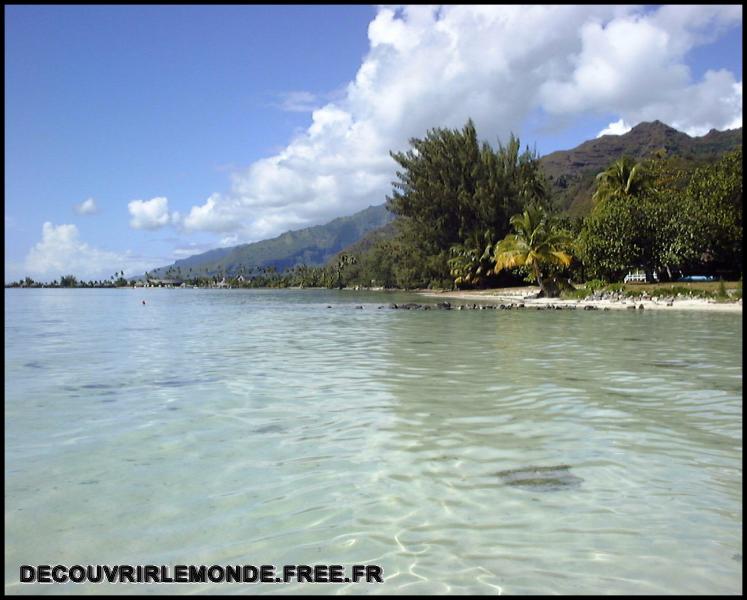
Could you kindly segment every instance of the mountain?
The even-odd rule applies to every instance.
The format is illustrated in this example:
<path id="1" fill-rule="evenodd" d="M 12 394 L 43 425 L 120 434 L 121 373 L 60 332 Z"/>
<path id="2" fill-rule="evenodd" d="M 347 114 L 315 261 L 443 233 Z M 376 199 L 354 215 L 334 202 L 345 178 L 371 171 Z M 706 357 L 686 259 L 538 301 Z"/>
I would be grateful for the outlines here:
<path id="1" fill-rule="evenodd" d="M 742 128 L 723 131 L 712 130 L 702 137 L 692 137 L 658 121 L 640 123 L 623 135 L 606 135 L 596 139 L 587 141 L 570 150 L 557 151 L 540 158 L 540 162 L 551 183 L 551 192 L 560 208 L 573 216 L 580 216 L 589 213 L 595 176 L 612 162 L 625 154 L 639 160 L 663 151 L 668 156 L 674 156 L 686 163 L 706 162 L 714 159 L 724 152 L 734 149 L 742 145 Z"/>
<path id="2" fill-rule="evenodd" d="M 176 261 L 173 265 L 159 268 L 150 272 L 151 277 L 162 278 L 173 276 L 203 276 L 221 273 L 228 275 L 237 275 L 242 266 L 247 273 L 256 267 L 274 266 L 279 272 L 303 263 L 309 266 L 321 266 L 342 249 L 358 241 L 368 233 L 390 223 L 394 217 L 383 205 L 373 206 L 349 216 L 337 218 L 326 224 L 284 233 L 272 239 L 226 248 L 217 249 Z"/>

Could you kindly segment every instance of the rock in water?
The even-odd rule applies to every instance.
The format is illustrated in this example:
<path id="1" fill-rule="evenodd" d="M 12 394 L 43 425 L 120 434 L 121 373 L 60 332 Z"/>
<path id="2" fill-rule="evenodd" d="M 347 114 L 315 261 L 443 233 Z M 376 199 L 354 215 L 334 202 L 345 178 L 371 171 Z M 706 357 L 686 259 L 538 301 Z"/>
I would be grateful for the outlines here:
<path id="1" fill-rule="evenodd" d="M 507 485 L 519 487 L 532 491 L 560 491 L 579 487 L 584 479 L 571 474 L 569 465 L 561 465 L 546 467 L 529 467 L 504 471 L 496 473 Z"/>

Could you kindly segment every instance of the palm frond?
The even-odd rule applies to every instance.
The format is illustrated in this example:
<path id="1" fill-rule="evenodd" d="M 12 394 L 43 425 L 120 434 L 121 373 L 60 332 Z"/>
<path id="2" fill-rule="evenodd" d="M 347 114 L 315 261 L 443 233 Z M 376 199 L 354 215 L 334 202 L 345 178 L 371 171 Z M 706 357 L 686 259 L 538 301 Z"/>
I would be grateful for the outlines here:
<path id="1" fill-rule="evenodd" d="M 548 254 L 556 259 L 557 263 L 567 267 L 571 264 L 572 260 L 572 256 L 566 252 L 560 251 L 550 251 Z"/>

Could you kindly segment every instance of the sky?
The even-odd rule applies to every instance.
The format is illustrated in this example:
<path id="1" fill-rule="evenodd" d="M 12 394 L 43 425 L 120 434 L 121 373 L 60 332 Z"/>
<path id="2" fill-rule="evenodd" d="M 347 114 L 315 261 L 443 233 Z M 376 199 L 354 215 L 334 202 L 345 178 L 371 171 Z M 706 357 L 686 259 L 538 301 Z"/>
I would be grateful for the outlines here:
<path id="1" fill-rule="evenodd" d="M 494 145 L 513 133 L 541 154 L 572 147 L 603 134 L 623 134 L 639 122 L 657 119 L 693 136 L 742 126 L 742 5 L 612 6 L 341 6 L 5 6 L 5 282 L 28 276 L 46 282 L 69 273 L 86 280 L 108 278 L 116 271 L 132 276 L 206 250 L 270 238 L 289 230 L 318 224 L 385 202 L 397 169 L 388 152 L 408 149 L 408 140 L 436 127 L 460 128 L 472 117 L 480 138 Z"/>

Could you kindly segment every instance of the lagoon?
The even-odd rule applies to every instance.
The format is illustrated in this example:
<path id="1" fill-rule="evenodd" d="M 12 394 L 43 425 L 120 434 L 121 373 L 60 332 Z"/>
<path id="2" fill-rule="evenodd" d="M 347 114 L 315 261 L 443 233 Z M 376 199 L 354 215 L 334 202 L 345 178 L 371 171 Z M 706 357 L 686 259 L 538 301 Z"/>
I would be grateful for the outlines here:
<path id="1" fill-rule="evenodd" d="M 5 289 L 5 593 L 133 593 L 132 585 L 20 585 L 20 564 L 206 564 L 377 564 L 383 568 L 383 584 L 140 584 L 137 593 L 293 593 L 734 594 L 742 593 L 742 314 L 648 311 L 399 311 L 386 308 L 390 302 L 423 302 L 420 296 L 398 293 L 308 290 Z"/>

